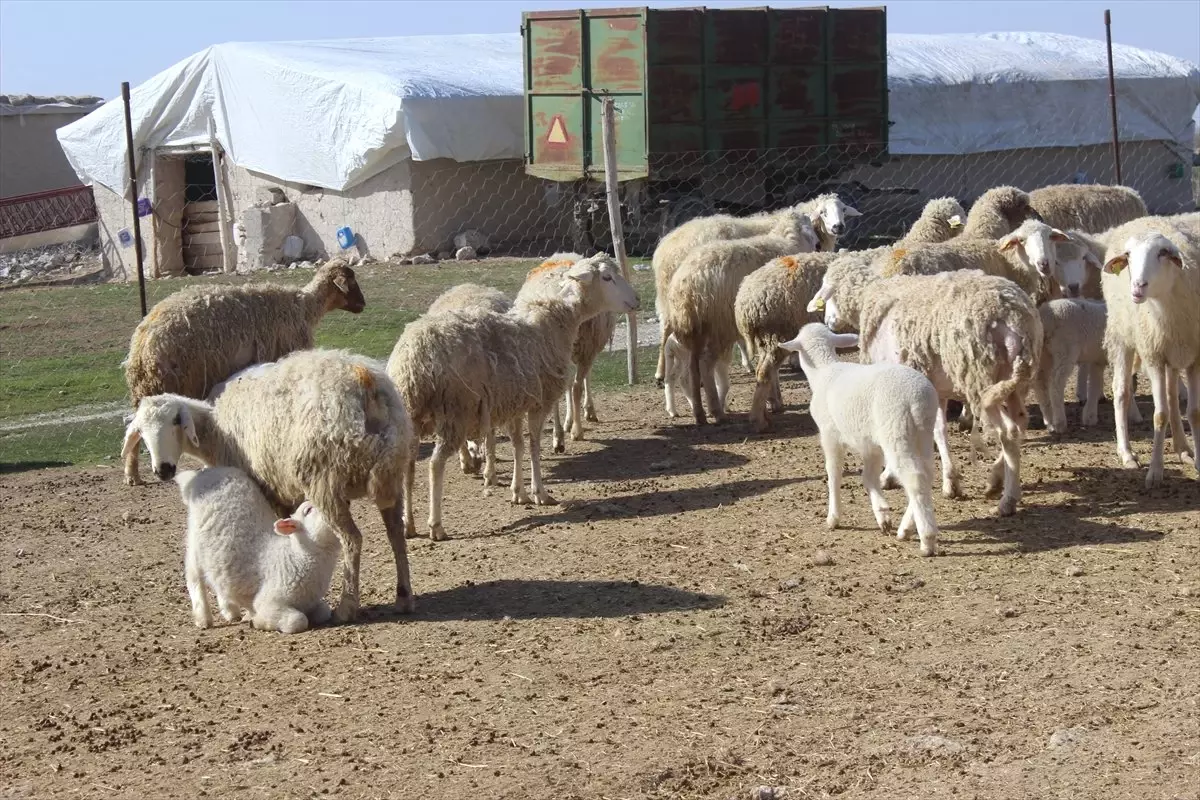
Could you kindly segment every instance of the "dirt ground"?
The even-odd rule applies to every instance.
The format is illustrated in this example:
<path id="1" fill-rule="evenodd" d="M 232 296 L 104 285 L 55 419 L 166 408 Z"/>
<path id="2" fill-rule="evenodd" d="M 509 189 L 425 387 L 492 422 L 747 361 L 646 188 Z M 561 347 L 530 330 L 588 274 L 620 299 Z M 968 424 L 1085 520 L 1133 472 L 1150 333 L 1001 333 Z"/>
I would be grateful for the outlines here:
<path id="1" fill-rule="evenodd" d="M 1200 481 L 1171 459 L 1163 489 L 1145 492 L 1142 472 L 1117 470 L 1110 403 L 1102 406 L 1101 428 L 1057 442 L 1034 430 L 1025 448 L 1025 503 L 1015 517 L 1001 520 L 981 494 L 987 469 L 963 463 L 969 500 L 937 500 L 943 555 L 931 560 L 876 530 L 858 474 L 845 475 L 845 530 L 826 532 L 823 465 L 799 382 L 788 375 L 784 394 L 791 404 L 769 435 L 748 435 L 740 413 L 730 425 L 698 431 L 685 421 L 668 422 L 653 387 L 601 395 L 588 440 L 546 457 L 556 508 L 512 507 L 504 495 L 483 499 L 478 480 L 447 470 L 447 542 L 410 544 L 418 611 L 412 618 L 391 613 L 394 569 L 379 517 L 365 506 L 364 621 L 288 637 L 228 624 L 201 632 L 192 626 L 182 574 L 184 511 L 173 483 L 124 487 L 117 466 L 37 471 L 0 476 L 6 522 L 0 556 L 0 797 L 717 798 L 783 797 L 1200 798 Z M 737 376 L 734 407 L 745 409 L 748 378 Z M 1148 452 L 1148 428 L 1135 428 L 1142 459 Z M 502 477 L 510 469 L 508 445 L 500 445 Z M 957 433 L 957 454 L 966 459 L 966 437 Z M 421 479 L 418 514 L 428 510 Z"/>

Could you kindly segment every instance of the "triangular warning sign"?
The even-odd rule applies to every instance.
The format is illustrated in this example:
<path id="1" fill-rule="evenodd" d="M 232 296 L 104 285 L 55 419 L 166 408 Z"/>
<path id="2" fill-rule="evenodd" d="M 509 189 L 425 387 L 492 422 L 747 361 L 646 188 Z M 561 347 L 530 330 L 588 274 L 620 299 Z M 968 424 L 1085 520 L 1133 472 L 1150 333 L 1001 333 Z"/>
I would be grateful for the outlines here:
<path id="1" fill-rule="evenodd" d="M 553 119 L 547 137 L 546 142 L 556 144 L 566 144 L 568 140 L 564 123 L 561 116 L 556 115 Z"/>

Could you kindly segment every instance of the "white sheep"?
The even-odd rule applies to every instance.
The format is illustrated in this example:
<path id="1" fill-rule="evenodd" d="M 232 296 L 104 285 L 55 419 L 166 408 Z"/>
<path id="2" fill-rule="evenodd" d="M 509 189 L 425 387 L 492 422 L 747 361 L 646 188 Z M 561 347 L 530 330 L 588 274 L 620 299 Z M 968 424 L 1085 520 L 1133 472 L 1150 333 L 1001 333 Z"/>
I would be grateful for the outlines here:
<path id="1" fill-rule="evenodd" d="M 589 377 L 594 361 L 603 351 L 612 337 L 617 323 L 617 314 L 605 312 L 584 321 L 580 326 L 572 348 L 572 361 L 575 367 L 575 374 L 567 395 L 567 410 L 565 427 L 571 430 L 571 438 L 577 442 L 583 439 L 583 419 L 598 422 Z M 557 296 L 567 271 L 585 257 L 577 253 L 559 252 L 530 271 L 516 297 L 515 304 L 522 305 L 533 299 Z M 557 402 L 552 413 L 553 439 L 554 452 L 559 453 L 565 452 L 564 427 Z"/>
<path id="2" fill-rule="evenodd" d="M 185 577 L 196 627 L 207 628 L 213 624 L 206 587 L 216 595 L 219 610 L 226 621 L 237 622 L 248 612 L 255 628 L 293 634 L 328 621 L 332 613 L 325 598 L 341 550 L 337 534 L 311 502 L 304 501 L 291 516 L 281 519 L 255 482 L 242 470 L 231 467 L 213 467 L 176 473 L 175 479 L 187 510 L 187 539 L 185 555 Z"/>
<path id="3" fill-rule="evenodd" d="M 805 214 L 794 211 L 780 217 L 770 233 L 760 236 L 728 241 L 712 242 L 694 249 L 670 281 L 667 328 L 688 353 L 691 374 L 692 412 L 697 424 L 703 425 L 706 421 L 700 394 L 702 387 L 707 397 L 712 415 L 718 423 L 725 420 L 728 385 L 720 386 L 715 382 L 729 361 L 731 349 L 739 336 L 734 313 L 734 303 L 738 288 L 744 277 L 774 258 L 799 251 L 812 224 Z"/>
<path id="4" fill-rule="evenodd" d="M 1200 212 L 1172 217 L 1144 217 L 1107 232 L 1104 237 L 1107 244 L 1102 289 L 1109 313 L 1104 342 L 1113 371 L 1113 391 L 1118 453 L 1125 468 L 1137 468 L 1137 462 L 1129 445 L 1128 422 L 1129 385 L 1135 353 L 1149 376 L 1154 403 L 1154 438 L 1150 464 L 1146 476 L 1147 489 L 1162 485 L 1165 430 L 1169 418 L 1176 452 L 1186 460 L 1193 456 L 1200 427 Z M 1177 371 L 1184 373 L 1189 403 L 1187 416 L 1193 435 L 1193 449 L 1188 448 L 1179 413 Z"/>
<path id="5" fill-rule="evenodd" d="M 817 247 L 817 251 L 833 252 L 837 250 L 838 239 L 845 231 L 847 219 L 861 216 L 861 212 L 842 201 L 836 193 L 825 193 L 795 206 L 795 210 L 807 215 L 811 219 L 819 240 Z"/>
<path id="6" fill-rule="evenodd" d="M 196 285 L 175 292 L 154 305 L 137 325 L 131 337 L 129 352 L 123 364 L 134 409 L 145 396 L 169 393 L 200 399 L 208 395 L 216 384 L 251 364 L 275 360 L 291 352 L 313 347 L 315 327 L 329 310 L 340 309 L 356 314 L 364 309 L 365 301 L 353 270 L 341 259 L 334 259 L 317 269 L 307 286 L 297 288 L 267 283 L 236 285 Z M 124 466 L 126 483 L 140 484 L 137 448 L 129 452 Z"/>
<path id="7" fill-rule="evenodd" d="M 1081 412 L 1081 427 L 1088 427 L 1097 424 L 1101 381 L 1107 360 L 1103 344 L 1107 313 L 1104 303 L 1095 301 L 1060 298 L 1038 306 L 1044 333 L 1043 351 L 1034 385 L 1035 398 L 1042 410 L 1048 430 L 1052 433 L 1064 433 L 1067 429 L 1064 401 L 1065 387 L 1071 372 L 1078 365 L 1080 373 L 1087 375 L 1087 386 L 1092 387 Z"/>
<path id="8" fill-rule="evenodd" d="M 1001 451 L 993 465 L 986 496 L 1002 495 L 997 512 L 1002 516 L 1013 514 L 1021 496 L 1020 473 L 1021 444 L 1029 419 L 1024 399 L 1036 372 L 1043 345 L 1042 323 L 1031 298 L 1011 281 L 973 269 L 929 275 L 901 275 L 876 282 L 864 300 L 860 321 L 862 361 L 867 362 L 893 362 L 913 366 L 929 377 L 937 390 L 941 403 L 934 435 L 943 466 L 943 493 L 948 497 L 960 496 L 959 474 L 950 453 L 945 424 L 946 403 L 952 396 L 969 404 L 1000 441 Z M 836 330 L 836 309 L 827 304 L 825 324 Z M 979 446 L 973 431 L 972 450 Z"/>
<path id="9" fill-rule="evenodd" d="M 1128 187 L 1115 185 L 1075 184 L 1059 184 L 1040 188 L 1029 192 L 1029 201 L 1032 208 L 1045 223 L 1062 230 L 1075 229 L 1087 232 L 1098 232 L 1110 229 L 1148 214 L 1146 204 L 1138 192 Z"/>
<path id="10" fill-rule="evenodd" d="M 748 238 L 768 234 L 780 219 L 793 213 L 796 207 L 788 207 L 774 212 L 765 212 L 744 217 L 722 214 L 692 219 L 673 229 L 657 244 L 652 259 L 656 290 L 655 305 L 660 328 L 660 345 L 656 370 L 656 381 L 659 387 L 664 389 L 668 415 L 675 417 L 673 393 L 669 384 L 664 385 L 664 377 L 671 368 L 667 363 L 667 354 L 663 346 L 672 333 L 667 326 L 669 311 L 669 286 L 674 275 L 692 250 L 710 242 Z M 810 221 L 805 237 L 805 241 L 798 251 L 808 252 L 819 248 L 820 238 Z"/>
<path id="11" fill-rule="evenodd" d="M 124 456 L 144 438 L 156 474 L 163 480 L 170 480 L 183 453 L 197 458 L 208 466 L 235 466 L 248 473 L 282 517 L 308 498 L 335 529 L 342 544 L 343 580 L 335 615 L 339 621 L 351 621 L 358 613 L 361 534 L 350 512 L 350 500 L 369 498 L 380 511 L 395 558 L 397 578 L 396 599 L 400 611 L 411 612 L 414 607 L 404 532 L 412 527 L 411 501 L 403 495 L 404 478 L 418 447 L 404 402 L 378 362 L 341 350 L 301 350 L 227 383 L 215 404 L 167 393 L 143 398 L 125 432 Z"/>
<path id="12" fill-rule="evenodd" d="M 502 314 L 480 309 L 456 311 L 422 317 L 407 325 L 394 348 L 386 368 L 405 400 L 419 437 L 436 435 L 436 444 L 429 463 L 429 527 L 431 540 L 446 539 L 441 513 L 445 461 L 469 437 L 477 437 L 493 427 L 507 427 L 514 452 L 511 498 L 513 503 L 547 505 L 557 502 L 542 485 L 540 435 L 546 420 L 566 388 L 574 341 L 581 323 L 604 312 L 626 313 L 638 309 L 638 297 L 612 258 L 602 253 L 580 261 L 566 271 L 557 296 L 531 299 Z M 528 421 L 532 500 L 522 484 L 523 425 Z M 410 466 L 405 480 L 406 496 L 411 496 L 415 470 Z"/>
<path id="13" fill-rule="evenodd" d="M 798 353 L 811 390 L 810 412 L 817 425 L 828 478 L 828 529 L 837 529 L 840 519 L 840 485 L 847 450 L 861 457 L 863 468 L 862 476 L 879 529 L 886 532 L 892 527 L 890 508 L 881 490 L 880 477 L 884 467 L 897 476 L 909 500 L 896 534 L 903 541 L 915 523 L 922 556 L 936 556 L 938 531 L 932 501 L 934 430 L 939 408 L 938 394 L 930 380 L 915 369 L 897 364 L 856 364 L 839 361 L 836 349 L 858 346 L 856 334 L 836 334 L 820 323 L 810 323 L 801 328 L 795 339 L 780 344 L 781 348 Z"/>

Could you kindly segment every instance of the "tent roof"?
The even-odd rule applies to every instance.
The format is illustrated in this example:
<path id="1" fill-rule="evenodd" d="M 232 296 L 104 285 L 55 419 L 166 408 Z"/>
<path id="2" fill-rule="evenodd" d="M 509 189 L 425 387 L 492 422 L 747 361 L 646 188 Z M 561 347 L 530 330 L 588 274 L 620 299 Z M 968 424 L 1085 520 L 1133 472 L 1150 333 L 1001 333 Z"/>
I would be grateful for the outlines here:
<path id="1" fill-rule="evenodd" d="M 138 150 L 207 143 L 207 121 L 213 117 L 219 141 L 235 164 L 282 180 L 344 190 L 406 158 L 417 160 L 448 158 L 463 162 L 523 156 L 521 36 L 497 34 L 224 44 L 211 47 L 164 70 L 132 91 L 134 135 Z M 1096 144 L 1108 141 L 1106 61 L 1104 42 L 1046 33 L 994 33 L 975 35 L 890 35 L 888 60 L 892 153 L 964 153 L 1030 147 Z M 1190 148 L 1193 112 L 1200 101 L 1200 68 L 1179 59 L 1131 47 L 1114 46 L 1123 139 L 1169 140 Z M 61 143 L 79 178 L 121 191 L 125 185 L 123 104 L 118 98 L 57 132 Z"/>

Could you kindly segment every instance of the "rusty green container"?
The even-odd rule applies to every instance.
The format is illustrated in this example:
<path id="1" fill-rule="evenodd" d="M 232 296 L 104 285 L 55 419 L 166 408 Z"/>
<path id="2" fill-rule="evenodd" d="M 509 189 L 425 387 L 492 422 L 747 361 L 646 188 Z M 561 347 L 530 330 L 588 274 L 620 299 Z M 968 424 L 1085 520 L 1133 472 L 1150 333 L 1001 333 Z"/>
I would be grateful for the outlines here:
<path id="1" fill-rule="evenodd" d="M 526 171 L 532 175 L 558 181 L 604 178 L 600 96 L 615 97 L 618 179 L 650 178 L 684 160 L 681 154 L 755 153 L 785 149 L 795 157 L 849 164 L 880 158 L 887 150 L 886 12 L 884 8 L 653 9 L 645 8 L 526 12 L 522 23 L 525 69 Z"/>

